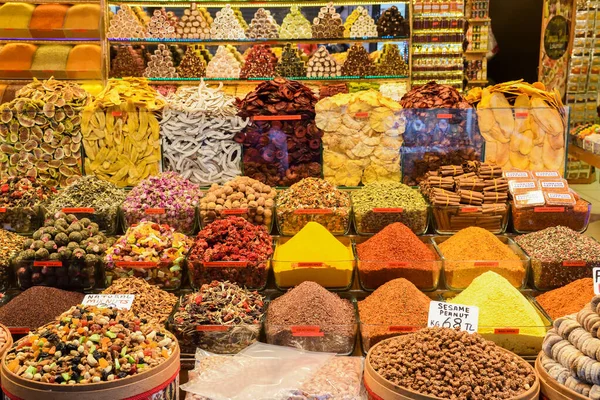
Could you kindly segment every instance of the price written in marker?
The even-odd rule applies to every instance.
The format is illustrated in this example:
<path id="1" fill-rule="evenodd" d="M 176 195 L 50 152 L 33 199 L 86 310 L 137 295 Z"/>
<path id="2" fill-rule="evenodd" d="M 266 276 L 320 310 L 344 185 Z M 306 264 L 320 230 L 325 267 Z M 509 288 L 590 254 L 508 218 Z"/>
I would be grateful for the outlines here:
<path id="1" fill-rule="evenodd" d="M 429 310 L 428 323 L 428 327 L 433 327 L 450 328 L 454 329 L 458 328 L 469 333 L 475 333 L 478 329 L 479 307 L 445 303 L 443 302 L 431 301 Z"/>
<path id="2" fill-rule="evenodd" d="M 593 269 L 594 291 L 595 296 L 596 295 L 600 295 L 600 267 L 596 267 L 594 268 Z"/>
<path id="3" fill-rule="evenodd" d="M 81 305 L 88 306 L 95 306 L 100 308 L 104 308 L 109 307 L 120 309 L 130 309 L 135 298 L 135 295 L 129 294 L 89 294 L 84 297 Z"/>

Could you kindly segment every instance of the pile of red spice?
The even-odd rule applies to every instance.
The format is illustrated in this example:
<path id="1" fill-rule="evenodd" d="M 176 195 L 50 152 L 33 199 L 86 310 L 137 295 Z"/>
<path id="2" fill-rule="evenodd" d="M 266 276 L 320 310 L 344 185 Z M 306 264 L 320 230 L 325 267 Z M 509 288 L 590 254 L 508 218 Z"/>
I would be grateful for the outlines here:
<path id="1" fill-rule="evenodd" d="M 585 305 L 591 301 L 594 296 L 593 278 L 583 278 L 572 282 L 565 286 L 539 295 L 536 299 L 540 305 L 553 320 L 567 315 L 579 312 Z"/>
<path id="2" fill-rule="evenodd" d="M 366 241 L 356 246 L 359 260 L 358 266 L 360 279 L 363 286 L 366 290 L 375 289 L 393 279 L 400 278 L 405 278 L 421 290 L 434 290 L 437 286 L 441 264 L 438 257 L 432 247 L 425 244 L 408 227 L 401 223 L 392 223 Z"/>

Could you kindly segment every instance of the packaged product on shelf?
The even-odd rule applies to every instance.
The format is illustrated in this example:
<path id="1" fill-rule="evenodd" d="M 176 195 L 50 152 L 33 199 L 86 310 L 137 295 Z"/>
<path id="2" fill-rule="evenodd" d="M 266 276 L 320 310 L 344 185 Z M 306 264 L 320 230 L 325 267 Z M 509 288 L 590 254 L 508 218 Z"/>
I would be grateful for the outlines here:
<path id="1" fill-rule="evenodd" d="M 283 78 L 275 78 L 274 80 L 261 83 L 238 104 L 240 110 L 239 117 L 249 118 L 253 121 L 235 139 L 244 146 L 243 161 L 244 174 L 271 186 L 288 186 L 307 177 L 317 177 L 321 175 L 321 141 L 322 133 L 315 124 L 315 106 L 317 100 L 310 88 L 296 81 L 289 81 Z"/>
<path id="2" fill-rule="evenodd" d="M 105 231 L 109 235 L 115 234 L 118 226 L 118 211 L 119 207 L 126 197 L 126 192 L 111 183 L 99 179 L 94 176 L 86 176 L 80 178 L 50 198 L 47 202 L 42 205 L 42 209 L 46 215 L 55 215 L 56 213 L 63 212 L 67 214 L 74 214 L 79 218 L 88 218 L 93 222 L 97 223 L 100 230 Z"/>
<path id="3" fill-rule="evenodd" d="M 166 290 L 176 290 L 180 288 L 184 274 L 185 258 L 193 240 L 187 237 L 170 226 L 149 221 L 145 221 L 134 225 L 110 247 L 106 250 L 105 265 L 105 286 L 110 286 L 114 280 L 131 276 L 142 278 L 150 284 L 155 285 Z"/>
<path id="4" fill-rule="evenodd" d="M 353 352 L 357 327 L 357 320 L 355 307 L 352 302 L 326 290 L 326 289 L 314 282 L 304 282 L 286 293 L 272 300 L 269 305 L 265 325 L 267 343 L 282 346 L 296 347 L 303 350 L 336 353 L 348 355 Z"/>
<path id="5" fill-rule="evenodd" d="M 159 123 L 155 113 L 163 108 L 166 104 L 148 84 L 147 80 L 135 78 L 126 78 L 119 80 L 109 80 L 105 88 L 85 110 L 82 119 L 83 144 L 85 151 L 85 172 L 110 182 L 120 187 L 133 186 L 149 176 L 158 174 L 161 166 L 161 152 Z"/>
<path id="6" fill-rule="evenodd" d="M 15 378 L 21 382 L 34 381 L 42 383 L 45 388 L 29 387 L 32 391 L 60 391 L 61 383 L 84 386 L 88 384 L 114 381 L 148 373 L 171 358 L 180 357 L 177 341 L 172 334 L 162 327 L 152 323 L 142 322 L 131 312 L 110 307 L 102 308 L 91 306 L 75 306 L 59 316 L 55 321 L 37 329 L 16 343 L 7 353 L 2 368 L 5 377 L 13 386 Z M 63 354 L 69 351 L 77 352 L 78 356 L 65 361 Z M 89 335 L 86 329 L 88 321 L 93 321 L 94 333 Z M 43 361 L 33 354 L 39 352 L 45 355 Z M 75 346 L 73 340 L 85 345 Z M 117 353 L 114 346 L 118 346 L 122 350 Z M 107 354 L 109 347 L 114 355 Z M 45 370 L 41 367 L 53 365 Z M 74 345 L 77 349 L 69 350 Z M 172 387 L 168 390 L 178 390 Z"/>
<path id="7" fill-rule="evenodd" d="M 6 304 L 0 308 L 0 323 L 8 327 L 14 335 L 25 334 L 55 320 L 56 317 L 82 302 L 84 294 L 76 292 L 66 291 L 54 288 L 41 286 L 35 286 L 24 291 L 13 298 Z"/>
<path id="8" fill-rule="evenodd" d="M 0 229 L 0 290 L 3 291 L 7 289 L 10 285 L 10 281 L 12 274 L 10 269 L 11 267 L 11 261 L 13 257 L 17 255 L 22 248 L 26 238 L 3 229 Z"/>
<path id="9" fill-rule="evenodd" d="M 532 278 L 532 285 L 539 290 L 547 290 L 563 286 L 578 279 L 592 276 L 592 268 L 600 266 L 600 244 L 592 238 L 583 235 L 564 226 L 543 229 L 544 230 L 516 237 L 515 241 L 525 252 L 531 260 Z"/>
<path id="10" fill-rule="evenodd" d="M 341 357 L 332 357 L 296 390 L 291 390 L 287 398 L 289 400 L 307 400 L 319 398 L 328 399 L 353 399 L 360 400 L 364 398 L 362 383 L 363 365 L 363 357 Z"/>
<path id="11" fill-rule="evenodd" d="M 556 170 L 563 174 L 565 170 L 566 137 L 568 116 L 568 110 L 562 103 L 559 95 L 554 92 L 545 90 L 543 84 L 537 83 L 533 85 L 520 81 L 516 81 L 485 88 L 475 88 L 468 93 L 467 97 L 472 104 L 477 103 L 477 113 L 479 125 L 486 142 L 485 161 L 499 166 L 506 170 L 514 169 L 527 170 L 541 170 L 545 169 Z M 507 98 L 514 99 L 512 105 Z"/>
<path id="12" fill-rule="evenodd" d="M 478 334 L 447 328 L 427 328 L 415 333 L 389 339 L 376 345 L 365 361 L 364 383 L 370 393 L 382 398 L 387 395 L 392 396 L 411 398 L 418 396 L 422 398 L 450 398 L 463 396 L 466 390 L 487 399 L 536 399 L 540 393 L 539 381 L 533 368 L 525 360 L 487 340 Z M 422 380 L 423 376 L 442 376 L 434 385 L 428 379 Z M 501 380 L 492 390 L 489 383 L 493 376 Z M 413 369 L 415 374 L 399 374 L 398 371 Z M 468 380 L 470 385 L 460 386 L 461 380 Z M 454 374 L 446 374 L 447 371 L 458 371 Z"/>
<path id="13" fill-rule="evenodd" d="M 323 99 L 315 105 L 316 114 L 315 119 L 318 128 L 323 129 L 323 171 L 325 179 L 337 185 L 357 186 L 361 183 L 366 184 L 377 181 L 400 182 L 400 151 L 403 141 L 402 137 L 405 130 L 405 124 L 400 105 L 396 102 L 386 98 L 379 91 L 369 90 L 348 94 L 340 94 Z"/>
<path id="14" fill-rule="evenodd" d="M 290 236 L 296 234 L 309 222 L 317 222 L 322 225 L 330 232 L 335 235 L 343 235 L 349 230 L 350 220 L 351 202 L 349 193 L 338 189 L 327 181 L 316 178 L 306 178 L 284 190 L 280 192 L 276 199 L 277 226 L 281 235 Z"/>
<path id="15" fill-rule="evenodd" d="M 406 121 L 406 130 L 403 137 L 404 141 L 402 151 L 403 183 L 412 186 L 421 182 L 428 171 L 435 170 L 444 165 L 458 165 L 468 161 L 481 160 L 483 139 L 480 135 L 475 111 L 456 89 L 447 85 L 440 85 L 434 82 L 410 90 L 400 101 Z"/>
<path id="16" fill-rule="evenodd" d="M 396 336 L 417 331 L 423 328 L 427 327 L 429 310 L 431 299 L 406 279 L 401 278 L 392 280 L 384 284 L 363 300 L 358 302 L 358 309 L 363 353 L 367 353 L 372 346 L 385 339 Z"/>
<path id="17" fill-rule="evenodd" d="M 60 212 L 46 217 L 43 227 L 34 232 L 23 244 L 22 250 L 13 261 L 16 273 L 17 283 L 21 289 L 26 289 L 32 286 L 48 286 L 74 290 L 87 290 L 95 288 L 96 278 L 96 272 L 102 267 L 104 253 L 112 241 L 100 232 L 98 224 L 92 222 L 87 218 L 77 219 L 76 215 Z"/>
<path id="18" fill-rule="evenodd" d="M 215 280 L 227 280 L 244 287 L 263 290 L 266 286 L 273 250 L 273 240 L 264 226 L 251 224 L 243 218 L 232 216 L 225 219 L 219 219 L 205 226 L 198 234 L 188 257 L 188 265 L 191 287 L 198 288 Z"/>
<path id="19" fill-rule="evenodd" d="M 428 205 L 420 192 L 398 182 L 373 182 L 360 189 L 351 193 L 355 226 L 358 234 L 375 234 L 394 222 L 400 222 L 409 227 L 415 234 L 420 235 L 427 231 L 428 223 Z"/>
<path id="20" fill-rule="evenodd" d="M 436 290 L 442 266 L 442 262 L 429 238 L 416 236 L 410 229 L 401 223 L 394 223 L 387 226 L 381 231 L 368 239 L 362 238 L 356 239 L 357 266 L 361 287 L 366 290 L 373 290 L 393 279 L 400 278 L 405 278 L 421 290 Z"/>
<path id="21" fill-rule="evenodd" d="M 462 165 L 456 165 L 442 166 L 438 171 L 429 171 L 419 185 L 422 193 L 426 196 L 431 204 L 433 215 L 434 228 L 437 234 L 450 234 L 471 226 L 483 228 L 495 234 L 501 234 L 505 232 L 508 223 L 509 207 L 507 202 L 509 185 L 507 180 L 490 172 L 490 166 L 484 163 L 473 162 Z"/>
<path id="22" fill-rule="evenodd" d="M 173 294 L 148 283 L 143 279 L 135 277 L 128 277 L 115 280 L 111 285 L 102 292 L 102 294 L 130 294 L 135 295 L 131 310 L 139 319 L 146 319 L 151 323 L 165 323 L 171 314 L 177 302 L 177 297 Z"/>
<path id="23" fill-rule="evenodd" d="M 584 232 L 587 228 L 590 220 L 591 212 L 591 204 L 582 198 L 576 199 L 575 205 L 571 206 L 545 206 L 546 200 L 542 191 L 529 192 L 526 200 L 522 197 L 515 197 L 511 205 L 511 210 L 514 228 L 516 232 L 521 233 L 533 232 L 556 226 L 564 226 L 579 232 Z M 532 194 L 538 194 L 533 197 Z"/>
<path id="24" fill-rule="evenodd" d="M 142 181 L 128 193 L 121 207 L 126 228 L 142 221 L 151 221 L 161 224 L 166 224 L 177 231 L 187 234 L 193 234 L 196 226 L 196 208 L 199 204 L 202 193 L 199 187 L 175 172 L 166 172 L 159 175 L 150 177 Z"/>
<path id="25" fill-rule="evenodd" d="M 536 297 L 536 301 L 547 314 L 554 320 L 564 316 L 576 313 L 589 303 L 594 296 L 594 283 L 592 278 L 581 278 L 570 283 L 564 286 L 544 293 Z"/>
<path id="26" fill-rule="evenodd" d="M 43 221 L 40 208 L 40 204 L 46 201 L 56 193 L 55 189 L 42 184 L 34 176 L 28 177 L 7 177 L 0 180 L 0 227 L 12 231 L 25 234 L 30 233 L 39 228 Z"/>
<path id="27" fill-rule="evenodd" d="M 447 287 L 454 290 L 461 290 L 469 286 L 476 277 L 488 271 L 496 272 L 506 279 L 516 288 L 522 288 L 526 283 L 526 279 L 529 266 L 529 257 L 509 238 L 502 236 L 496 236 L 484 229 L 476 227 L 470 227 L 461 230 L 451 237 L 434 237 L 433 240 L 444 262 L 444 273 Z"/>
<path id="28" fill-rule="evenodd" d="M 525 297 L 506 279 L 492 271 L 488 271 L 478 277 L 463 291 L 457 294 L 449 293 L 443 295 L 448 303 L 479 307 L 479 320 L 478 333 L 488 340 L 492 340 L 498 345 L 521 356 L 536 356 L 541 349 L 543 337 L 551 326 L 551 321 L 536 305 L 533 298 Z"/>
<path id="29" fill-rule="evenodd" d="M 258 340 L 260 335 L 265 309 L 265 298 L 256 291 L 250 291 L 228 281 L 214 281 L 202 285 L 198 292 L 187 294 L 181 297 L 173 315 L 169 318 L 168 327 L 178 340 L 183 353 L 195 353 L 197 348 L 219 354 L 235 354 Z"/>
<path id="30" fill-rule="evenodd" d="M 295 235 L 291 238 L 281 238 L 277 240 L 275 252 L 273 258 L 273 269 L 275 277 L 275 283 L 279 289 L 284 289 L 295 286 L 305 281 L 314 281 L 325 287 L 333 289 L 346 289 L 351 286 L 355 261 L 350 239 L 344 237 L 336 238 L 323 226 L 315 222 L 309 222 Z"/>
<path id="31" fill-rule="evenodd" d="M 66 186 L 76 180 L 82 173 L 81 166 L 82 108 L 88 104 L 90 97 L 81 87 L 75 84 L 50 79 L 46 81 L 34 81 L 17 91 L 16 99 L 8 103 L 0 105 L 0 132 L 15 132 L 16 128 L 20 134 L 13 133 L 2 140 L 1 150 L 5 157 L 0 157 L 0 176 L 33 176 L 41 184 L 51 187 Z M 0 59 L 4 58 L 0 53 Z"/>
<path id="32" fill-rule="evenodd" d="M 279 36 L 282 39 L 289 39 L 312 38 L 312 31 L 310 23 L 302 13 L 297 5 L 292 5 L 290 8 L 290 12 L 285 16 L 281 25 Z"/>
<path id="33" fill-rule="evenodd" d="M 242 176 L 227 182 L 222 186 L 215 184 L 212 185 L 201 200 L 199 209 L 201 226 L 205 227 L 209 224 L 218 219 L 226 218 L 233 215 L 243 218 L 256 225 L 263 225 L 267 228 L 267 232 L 271 231 L 273 224 L 274 218 L 273 218 L 275 198 L 277 194 L 275 189 L 254 179 Z"/>

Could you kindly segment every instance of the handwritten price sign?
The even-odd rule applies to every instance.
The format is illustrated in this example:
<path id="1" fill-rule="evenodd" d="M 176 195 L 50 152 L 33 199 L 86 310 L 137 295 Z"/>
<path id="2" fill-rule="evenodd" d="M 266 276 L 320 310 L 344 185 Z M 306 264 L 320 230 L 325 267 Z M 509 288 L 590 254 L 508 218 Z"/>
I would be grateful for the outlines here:
<path id="1" fill-rule="evenodd" d="M 433 327 L 450 328 L 454 329 L 458 328 L 469 333 L 475 333 L 478 329 L 479 307 L 445 303 L 443 302 L 431 301 L 430 306 L 428 320 L 428 327 Z"/>

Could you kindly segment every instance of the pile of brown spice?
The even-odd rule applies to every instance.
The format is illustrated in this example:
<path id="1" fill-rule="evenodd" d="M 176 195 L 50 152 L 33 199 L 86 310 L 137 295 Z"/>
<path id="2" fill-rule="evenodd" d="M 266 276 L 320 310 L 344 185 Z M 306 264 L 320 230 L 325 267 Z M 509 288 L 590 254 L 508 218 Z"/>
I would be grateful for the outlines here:
<path id="1" fill-rule="evenodd" d="M 426 327 L 431 299 L 410 282 L 401 278 L 392 280 L 380 287 L 364 300 L 358 303 L 359 317 L 361 324 L 361 334 L 364 351 L 368 351 L 370 347 L 383 340 L 404 333 L 409 333 Z"/>
<path id="2" fill-rule="evenodd" d="M 593 278 L 584 278 L 572 282 L 566 286 L 547 292 L 536 297 L 537 301 L 540 305 L 553 320 L 567 315 L 579 312 L 585 305 L 591 301 L 594 296 L 593 282 Z"/>

